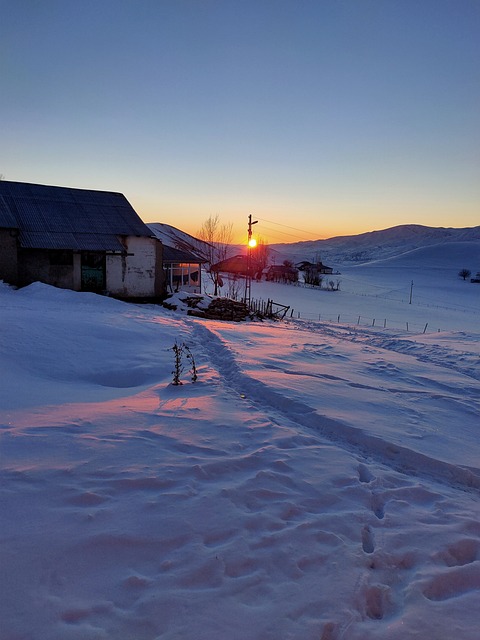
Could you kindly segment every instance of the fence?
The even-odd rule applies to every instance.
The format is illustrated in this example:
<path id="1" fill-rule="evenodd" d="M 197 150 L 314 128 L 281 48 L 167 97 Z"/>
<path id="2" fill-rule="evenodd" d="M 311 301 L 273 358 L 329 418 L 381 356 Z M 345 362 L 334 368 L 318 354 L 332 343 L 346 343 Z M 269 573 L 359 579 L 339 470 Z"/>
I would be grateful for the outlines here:
<path id="1" fill-rule="evenodd" d="M 259 315 L 263 317 L 284 319 L 290 308 L 289 306 L 277 303 L 270 299 L 266 301 L 262 300 L 250 300 L 250 311 Z"/>
<path id="2" fill-rule="evenodd" d="M 267 301 L 260 299 L 251 299 L 250 311 L 269 318 L 278 318 L 282 319 L 287 318 L 307 320 L 321 322 L 342 324 L 376 328 L 381 329 L 389 329 L 402 330 L 407 332 L 422 333 L 426 333 L 429 325 L 429 322 L 423 324 L 407 321 L 390 320 L 386 318 L 372 318 L 361 315 L 352 316 L 345 314 L 316 314 L 297 311 L 289 306 L 276 303 L 269 299 Z M 431 332 L 440 331 L 440 329 L 430 329 Z"/>
<path id="3" fill-rule="evenodd" d="M 426 333 L 429 323 L 421 324 L 407 321 L 403 322 L 389 320 L 385 318 L 369 318 L 365 316 L 348 316 L 345 314 L 332 315 L 324 314 L 309 314 L 297 312 L 291 308 L 290 318 L 307 319 L 333 323 L 382 328 L 401 329 L 409 331 Z"/>

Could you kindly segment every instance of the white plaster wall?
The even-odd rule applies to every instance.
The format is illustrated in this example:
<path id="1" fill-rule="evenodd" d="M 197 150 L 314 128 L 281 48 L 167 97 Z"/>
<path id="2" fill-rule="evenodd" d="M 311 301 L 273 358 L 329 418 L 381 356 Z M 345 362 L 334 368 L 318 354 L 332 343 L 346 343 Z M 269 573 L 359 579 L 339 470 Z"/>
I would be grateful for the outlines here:
<path id="1" fill-rule="evenodd" d="M 155 293 L 155 264 L 156 256 L 155 245 L 157 241 L 152 238 L 128 236 L 126 242 L 128 254 L 134 254 L 125 256 L 113 255 L 107 255 L 106 264 L 106 283 L 107 291 L 113 295 L 124 297 L 153 297 Z"/>

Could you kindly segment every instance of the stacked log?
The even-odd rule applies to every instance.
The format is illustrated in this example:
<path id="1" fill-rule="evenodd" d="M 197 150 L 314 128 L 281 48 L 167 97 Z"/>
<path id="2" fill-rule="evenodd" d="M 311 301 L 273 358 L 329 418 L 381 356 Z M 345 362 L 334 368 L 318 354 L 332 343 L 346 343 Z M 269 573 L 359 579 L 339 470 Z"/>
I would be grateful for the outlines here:
<path id="1" fill-rule="evenodd" d="M 244 303 L 225 298 L 214 298 L 211 302 L 206 310 L 194 309 L 188 310 L 188 315 L 210 319 L 220 320 L 237 321 L 235 322 L 244 321 L 250 314 L 247 305 Z"/>

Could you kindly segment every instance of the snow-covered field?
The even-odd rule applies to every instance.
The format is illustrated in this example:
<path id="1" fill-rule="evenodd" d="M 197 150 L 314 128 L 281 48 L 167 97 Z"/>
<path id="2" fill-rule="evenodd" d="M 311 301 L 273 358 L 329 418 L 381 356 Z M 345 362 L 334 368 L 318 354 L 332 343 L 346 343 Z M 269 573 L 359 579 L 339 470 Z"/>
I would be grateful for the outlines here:
<path id="1" fill-rule="evenodd" d="M 0 360 L 3 374 L 0 395 L 0 640 L 334 640 L 387 639 L 477 640 L 480 599 L 480 286 L 461 281 L 456 274 L 466 264 L 463 259 L 436 265 L 431 250 L 385 262 L 341 269 L 341 288 L 338 293 L 254 282 L 252 296 L 271 298 L 296 310 L 285 322 L 224 323 L 202 320 L 156 306 L 132 305 L 90 294 L 59 290 L 38 283 L 17 291 L 0 284 Z M 191 382 L 190 362 L 184 358 L 183 385 L 172 385 L 173 344 L 188 345 L 198 370 L 198 381 Z"/>
<path id="2" fill-rule="evenodd" d="M 273 297 L 276 301 L 293 307 L 294 317 L 338 322 L 339 315 L 340 322 L 421 332 L 452 330 L 464 331 L 480 331 L 480 286 L 461 279 L 458 274 L 463 264 L 470 268 L 473 276 L 480 268 L 480 241 L 451 243 L 407 250 L 399 256 L 356 266 L 334 263 L 335 274 L 325 275 L 322 290 L 314 289 L 311 296 L 294 294 L 291 287 L 271 289 L 265 282 L 252 284 L 252 296 L 262 298 Z M 340 292 L 326 292 L 330 279 L 335 286 L 340 282 Z"/>

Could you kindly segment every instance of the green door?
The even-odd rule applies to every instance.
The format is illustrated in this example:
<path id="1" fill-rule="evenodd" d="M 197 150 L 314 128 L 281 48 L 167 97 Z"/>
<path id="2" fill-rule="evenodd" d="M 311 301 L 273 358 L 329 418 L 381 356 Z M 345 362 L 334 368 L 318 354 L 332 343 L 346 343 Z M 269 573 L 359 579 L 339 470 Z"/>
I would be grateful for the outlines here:
<path id="1" fill-rule="evenodd" d="M 82 291 L 101 292 L 105 291 L 106 287 L 106 261 L 105 254 L 100 252 L 82 252 L 81 259 L 81 287 Z"/>

